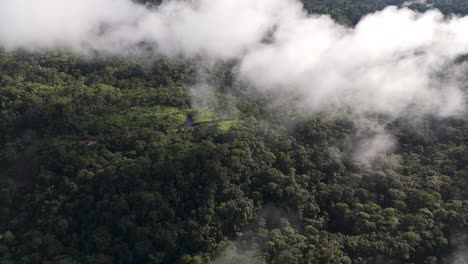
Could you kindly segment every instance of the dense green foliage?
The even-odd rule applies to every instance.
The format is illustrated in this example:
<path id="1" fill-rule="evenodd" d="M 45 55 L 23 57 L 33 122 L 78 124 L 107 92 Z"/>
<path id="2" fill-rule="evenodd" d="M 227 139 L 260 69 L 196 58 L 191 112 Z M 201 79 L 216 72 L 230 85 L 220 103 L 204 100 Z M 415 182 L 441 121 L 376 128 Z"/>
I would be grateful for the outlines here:
<path id="1" fill-rule="evenodd" d="M 189 86 L 197 81 L 197 62 L 161 59 L 149 65 L 113 58 L 87 59 L 65 54 L 31 54 L 20 52 L 0 55 L 0 263 L 338 263 L 384 263 L 390 261 L 409 263 L 449 263 L 466 238 L 468 205 L 468 120 L 425 118 L 417 128 L 405 119 L 394 121 L 388 128 L 398 139 L 398 147 L 387 161 L 372 169 L 356 164 L 345 143 L 357 130 L 351 119 L 318 115 L 292 119 L 293 114 L 266 108 L 266 98 L 251 98 L 244 96 L 242 87 L 233 84 L 228 64 L 217 65 L 211 71 L 211 81 L 220 89 L 211 93 L 218 103 L 194 110 L 190 105 Z M 355 23 L 362 15 L 398 1 L 312 1 L 304 1 L 310 11 L 332 14 L 344 23 Z M 464 12 L 462 6 L 448 5 L 446 10 Z M 226 104 L 237 110 L 226 113 Z"/>
<path id="2" fill-rule="evenodd" d="M 362 17 L 370 13 L 381 10 L 389 5 L 400 6 L 407 3 L 414 2 L 414 3 L 408 5 L 409 8 L 420 11 L 424 11 L 430 8 L 437 8 L 445 14 L 459 14 L 463 15 L 468 13 L 468 1 L 464 0 L 427 0 L 425 4 L 420 4 L 416 1 L 396 0 L 303 0 L 305 9 L 307 9 L 310 13 L 323 14 L 328 14 L 340 23 L 348 25 L 356 25 Z"/>
<path id="3" fill-rule="evenodd" d="M 304 0 L 304 8 L 311 13 L 318 14 L 328 14 L 332 17 L 337 21 L 343 24 L 352 25 L 356 24 L 365 15 L 382 9 L 389 5 L 394 5 L 398 6 L 404 3 L 404 0 Z"/>

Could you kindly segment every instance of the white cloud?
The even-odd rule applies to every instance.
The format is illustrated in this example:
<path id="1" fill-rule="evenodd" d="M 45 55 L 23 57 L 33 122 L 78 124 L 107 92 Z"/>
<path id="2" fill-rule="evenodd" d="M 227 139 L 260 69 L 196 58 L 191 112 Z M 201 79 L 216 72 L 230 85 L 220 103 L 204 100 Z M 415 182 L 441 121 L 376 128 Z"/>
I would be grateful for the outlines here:
<path id="1" fill-rule="evenodd" d="M 92 54 L 96 51 L 114 55 L 128 56 L 165 55 L 192 58 L 203 56 L 211 60 L 238 60 L 236 73 L 239 80 L 249 84 L 258 92 L 295 96 L 297 108 L 312 112 L 325 112 L 343 109 L 360 118 L 372 115 L 386 116 L 388 121 L 410 114 L 419 115 L 432 114 L 442 116 L 459 115 L 465 111 L 465 94 L 462 88 L 466 69 L 466 63 L 453 63 L 456 58 L 468 53 L 468 17 L 454 17 L 447 19 L 438 11 L 429 11 L 423 14 L 417 13 L 405 8 L 390 7 L 365 17 L 353 29 L 340 25 L 327 16 L 308 15 L 302 8 L 301 3 L 295 0 L 208 0 L 166 1 L 160 7 L 153 9 L 125 0 L 0 0 L 0 45 L 9 51 L 19 48 L 35 51 L 63 49 L 82 54 Z M 379 142 L 386 142 L 391 146 L 391 137 L 372 139 L 368 146 L 370 153 L 383 148 Z"/>

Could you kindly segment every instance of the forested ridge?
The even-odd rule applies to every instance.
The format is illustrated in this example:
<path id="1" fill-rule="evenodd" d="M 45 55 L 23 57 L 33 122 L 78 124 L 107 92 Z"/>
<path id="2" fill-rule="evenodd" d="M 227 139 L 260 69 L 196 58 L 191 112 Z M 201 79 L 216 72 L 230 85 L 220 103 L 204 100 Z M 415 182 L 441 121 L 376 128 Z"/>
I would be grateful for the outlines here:
<path id="1" fill-rule="evenodd" d="M 410 117 L 397 119 L 386 127 L 397 139 L 396 150 L 371 164 L 359 164 L 353 158 L 351 140 L 358 129 L 357 124 L 346 116 L 318 114 L 305 116 L 286 109 L 269 107 L 269 97 L 247 95 L 244 86 L 236 83 L 232 74 L 233 62 L 220 63 L 208 69 L 204 81 L 217 88 L 202 97 L 210 101 L 194 108 L 190 87 L 199 81 L 201 61 L 161 57 L 151 62 L 101 56 L 90 58 L 62 52 L 36 53 L 19 50 L 0 54 L 0 263 L 178 263 L 182 264 L 219 263 L 461 263 L 467 262 L 468 193 L 468 119 L 464 117 L 441 118 L 427 115 L 416 125 Z M 305 0 L 304 5 L 309 12 L 328 14 L 344 24 L 355 25 L 362 16 L 391 4 L 401 5 L 404 1 L 338 0 L 327 1 Z M 467 14 L 468 6 L 465 1 L 434 1 L 430 2 L 445 13 Z M 411 8 L 425 10 L 425 6 L 414 3 Z"/>

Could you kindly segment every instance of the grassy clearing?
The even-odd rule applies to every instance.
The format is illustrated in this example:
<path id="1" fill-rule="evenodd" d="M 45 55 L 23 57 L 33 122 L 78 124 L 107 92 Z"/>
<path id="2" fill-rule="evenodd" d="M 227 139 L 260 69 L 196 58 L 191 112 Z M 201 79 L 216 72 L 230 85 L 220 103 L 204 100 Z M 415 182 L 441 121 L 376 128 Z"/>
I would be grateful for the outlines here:
<path id="1" fill-rule="evenodd" d="M 228 132 L 232 127 L 238 124 L 238 121 L 221 121 L 223 122 L 219 122 L 218 127 L 219 130 L 224 133 Z"/>
<path id="2" fill-rule="evenodd" d="M 208 124 L 212 125 L 220 131 L 224 133 L 228 132 L 231 128 L 239 123 L 239 121 L 235 119 L 223 120 L 217 113 L 210 109 L 204 109 L 196 112 L 195 113 L 193 120 L 193 125 L 199 125 Z"/>
<path id="3" fill-rule="evenodd" d="M 180 110 L 180 109 L 168 107 L 154 107 L 150 108 L 132 108 L 125 112 L 110 115 L 103 118 L 106 123 L 117 127 L 133 129 L 145 127 L 154 128 L 163 128 L 165 129 L 179 127 L 183 125 L 186 120 L 187 116 L 185 112 Z"/>
<path id="4" fill-rule="evenodd" d="M 219 120 L 220 119 L 218 115 L 212 110 L 208 109 L 204 109 L 197 112 L 196 113 L 193 120 L 194 124 L 199 123 L 214 122 Z"/>

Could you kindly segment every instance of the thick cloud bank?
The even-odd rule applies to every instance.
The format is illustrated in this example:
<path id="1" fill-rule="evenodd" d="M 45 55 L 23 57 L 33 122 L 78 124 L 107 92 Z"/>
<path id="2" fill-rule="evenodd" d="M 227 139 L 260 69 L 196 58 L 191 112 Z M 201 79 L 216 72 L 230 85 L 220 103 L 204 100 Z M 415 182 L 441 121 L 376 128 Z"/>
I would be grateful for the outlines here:
<path id="1" fill-rule="evenodd" d="M 458 18 L 444 19 L 440 12 L 434 10 L 421 15 L 409 10 L 392 7 L 366 17 L 353 29 L 338 25 L 327 16 L 310 16 L 305 13 L 300 3 L 294 0 L 215 0 L 168 1 L 158 8 L 153 9 L 125 0 L 0 0 L 0 44 L 8 50 L 22 48 L 35 51 L 55 49 L 65 49 L 87 54 L 97 51 L 111 54 L 136 55 L 148 52 L 159 54 L 190 57 L 202 55 L 215 59 L 237 59 L 239 63 L 238 76 L 262 91 L 276 90 L 294 94 L 301 98 L 301 106 L 307 109 L 321 111 L 329 107 L 349 108 L 357 112 L 400 115 L 408 111 L 449 115 L 460 112 L 464 107 L 464 97 L 460 89 L 460 82 L 465 66 L 461 63 L 454 63 L 456 58 L 468 52 L 468 18 Z"/>
<path id="2" fill-rule="evenodd" d="M 284 88 L 291 87 L 302 96 L 307 107 L 314 109 L 322 109 L 329 106 L 344 106 L 368 113 L 381 113 L 393 115 L 399 115 L 409 110 L 447 115 L 453 114 L 463 109 L 464 98 L 459 89 L 462 72 L 464 68 L 461 63 L 455 65 L 454 60 L 468 51 L 468 35 L 464 30 L 468 25 L 468 18 L 454 18 L 446 21 L 439 12 L 433 11 L 422 14 L 417 14 L 409 10 L 390 7 L 381 12 L 367 16 L 353 29 L 347 29 L 336 24 L 326 17 L 316 18 L 297 16 L 281 24 L 276 33 L 273 45 L 265 45 L 250 52 L 243 58 L 240 73 L 257 86 L 266 89 Z"/>
<path id="3" fill-rule="evenodd" d="M 400 116 L 432 114 L 443 116 L 458 115 L 465 111 L 465 95 L 463 91 L 466 67 L 462 56 L 468 53 L 468 17 L 445 18 L 439 11 L 430 11 L 420 14 L 405 8 L 389 7 L 382 11 L 366 16 L 353 29 L 337 24 L 327 16 L 307 15 L 298 0 L 205 0 L 167 1 L 157 8 L 151 8 L 125 0 L 0 0 L 0 46 L 9 51 L 19 48 L 35 51 L 62 49 L 88 55 L 97 52 L 115 55 L 145 56 L 149 55 L 181 56 L 189 58 L 202 56 L 211 60 L 234 60 L 238 62 L 236 73 L 239 80 L 253 87 L 256 91 L 296 97 L 295 106 L 308 112 L 343 111 L 361 117 L 372 115 L 386 116 L 389 120 Z M 389 148 L 381 141 L 392 142 L 391 138 L 376 132 L 376 140 L 366 143 L 380 153 Z"/>
<path id="4" fill-rule="evenodd" d="M 129 52 L 139 52 L 138 47 L 154 49 L 157 54 L 191 56 L 202 54 L 216 58 L 235 58 L 259 44 L 263 36 L 271 27 L 300 10 L 299 4 L 289 0 L 234 0 L 168 1 L 155 10 L 126 0 L 84 0 L 80 1 L 66 0 L 0 0 L 0 41 L 8 50 L 20 47 L 33 50 L 63 48 L 85 53 L 95 50 L 119 54 L 125 54 Z"/>

